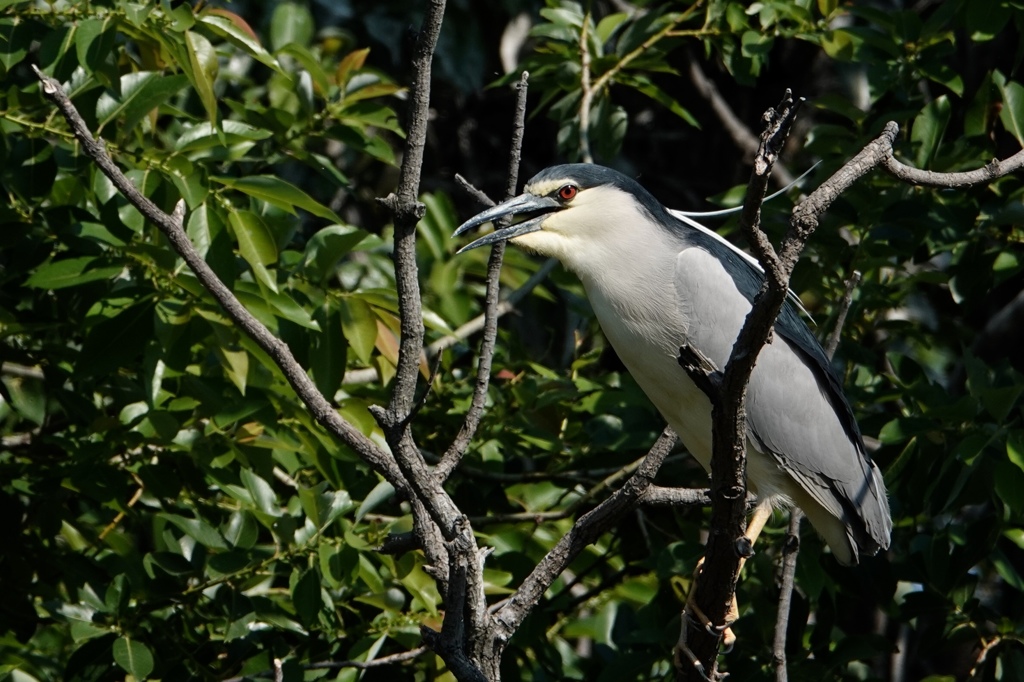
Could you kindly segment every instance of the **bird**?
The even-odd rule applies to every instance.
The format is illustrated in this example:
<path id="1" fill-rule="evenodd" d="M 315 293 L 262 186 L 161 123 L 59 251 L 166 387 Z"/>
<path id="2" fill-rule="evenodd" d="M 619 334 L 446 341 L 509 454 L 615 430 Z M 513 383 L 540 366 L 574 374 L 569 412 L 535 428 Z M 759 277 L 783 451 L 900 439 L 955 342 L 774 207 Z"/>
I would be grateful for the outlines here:
<path id="1" fill-rule="evenodd" d="M 527 219 L 484 235 L 460 249 L 459 253 L 502 241 L 540 255 L 554 257 L 579 277 L 603 332 L 629 372 L 701 466 L 709 473 L 712 453 L 712 405 L 678 362 L 681 347 L 688 346 L 723 369 L 765 275 L 754 259 L 714 232 L 667 209 L 636 180 L 606 166 L 578 163 L 547 167 L 526 183 L 523 193 L 471 217 L 453 233 L 456 238 L 485 223 L 520 215 Z M 775 323 L 773 340 L 762 349 L 750 378 L 746 401 L 747 482 L 758 502 L 747 526 L 751 544 L 775 508 L 798 506 L 841 564 L 850 565 L 889 547 L 892 523 L 883 476 L 869 455 L 838 374 L 791 299 L 786 301 Z"/>

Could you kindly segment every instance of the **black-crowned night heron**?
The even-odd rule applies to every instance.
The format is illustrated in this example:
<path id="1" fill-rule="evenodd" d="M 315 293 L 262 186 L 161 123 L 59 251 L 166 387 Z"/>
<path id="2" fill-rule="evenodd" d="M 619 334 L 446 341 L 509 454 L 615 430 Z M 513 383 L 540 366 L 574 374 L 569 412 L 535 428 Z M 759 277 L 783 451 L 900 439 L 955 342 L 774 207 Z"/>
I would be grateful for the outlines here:
<path id="1" fill-rule="evenodd" d="M 604 333 L 634 378 L 704 468 L 709 471 L 712 448 L 710 401 L 677 363 L 681 345 L 689 345 L 723 369 L 764 275 L 750 258 L 710 231 L 682 221 L 665 208 L 637 182 L 613 170 L 587 163 L 553 166 L 532 177 L 521 195 L 477 215 L 458 228 L 454 235 L 508 215 L 531 214 L 530 218 L 476 240 L 461 251 L 506 240 L 537 254 L 555 257 L 580 277 Z M 747 532 L 752 542 L 775 504 L 800 507 L 842 564 L 855 564 L 861 554 L 873 554 L 889 545 L 891 520 L 882 476 L 866 452 L 861 435 L 836 373 L 822 349 L 791 303 L 785 305 L 775 325 L 775 340 L 762 349 L 749 383 L 747 398 L 747 486 L 760 500 Z"/>

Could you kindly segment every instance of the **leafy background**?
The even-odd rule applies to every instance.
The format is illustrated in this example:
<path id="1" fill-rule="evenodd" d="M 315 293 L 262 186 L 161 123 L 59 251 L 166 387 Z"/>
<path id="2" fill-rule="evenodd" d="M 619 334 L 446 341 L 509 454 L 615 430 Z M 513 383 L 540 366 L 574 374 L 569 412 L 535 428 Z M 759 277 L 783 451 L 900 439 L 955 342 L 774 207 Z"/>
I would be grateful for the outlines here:
<path id="1" fill-rule="evenodd" d="M 416 648 L 421 624 L 439 625 L 444 607 L 418 553 L 392 557 L 374 551 L 386 535 L 411 528 L 409 509 L 367 466 L 316 426 L 268 358 L 233 326 L 159 236 L 80 152 L 60 117 L 42 98 L 30 64 L 63 81 L 79 110 L 139 188 L 166 211 L 184 198 L 188 233 L 213 268 L 255 315 L 283 338 L 344 417 L 381 441 L 367 406 L 385 401 L 398 350 L 389 218 L 374 200 L 393 189 L 403 140 L 404 86 L 421 5 L 410 2 L 145 3 L 116 0 L 48 3 L 0 0 L 0 182 L 7 200 L 0 204 L 0 586 L 0 674 L 13 680 L 218 679 L 264 674 L 281 658 L 286 679 L 453 679 L 429 652 L 401 665 L 362 670 L 346 665 Z M 901 124 L 900 156 L 932 171 L 966 170 L 1015 152 L 1024 140 L 1024 89 L 1019 80 L 1024 6 L 1008 0 L 930 2 L 555 2 L 451 0 L 437 55 L 418 250 L 429 342 L 437 341 L 480 313 L 485 255 L 455 256 L 450 233 L 476 207 L 453 183 L 455 171 L 498 196 L 512 113 L 508 83 L 525 67 L 533 74 L 523 177 L 556 161 L 591 157 L 636 176 L 668 206 L 689 210 L 735 204 L 748 170 L 738 149 L 688 75 L 692 63 L 706 71 L 741 121 L 753 128 L 786 86 L 808 99 L 784 162 L 795 171 L 820 160 L 809 181 L 826 177 L 892 119 Z M 793 282 L 824 336 L 850 273 L 863 272 L 838 357 L 864 433 L 878 442 L 896 524 L 891 551 L 852 570 L 839 567 L 810 530 L 804 534 L 788 649 L 792 679 L 1024 679 L 1024 429 L 1022 425 L 1022 188 L 1019 174 L 965 191 L 918 190 L 876 173 L 838 200 L 812 241 Z M 557 267 L 503 320 L 488 411 L 470 455 L 448 485 L 486 547 L 490 599 L 499 600 L 650 445 L 663 424 L 602 338 L 576 280 Z M 680 609 L 707 523 L 702 511 L 649 508 L 584 553 L 520 630 L 506 656 L 505 679 L 657 680 L 668 674 Z M 739 644 L 725 664 L 736 679 L 769 679 L 783 522 L 780 514 L 740 584 Z M 472 388 L 475 338 L 446 349 L 414 428 L 426 453 L 442 452 L 459 428 Z M 707 479 L 687 455 L 673 455 L 659 482 L 700 487 Z M 510 251 L 501 277 L 509 290 L 523 287 L 540 263 Z M 781 232 L 790 203 L 783 197 L 766 206 L 766 224 Z M 595 90 L 580 127 L 584 62 Z M 518 65 L 506 75 L 497 47 L 508 46 Z M 514 29 L 526 20 L 533 28 L 517 43 Z"/>

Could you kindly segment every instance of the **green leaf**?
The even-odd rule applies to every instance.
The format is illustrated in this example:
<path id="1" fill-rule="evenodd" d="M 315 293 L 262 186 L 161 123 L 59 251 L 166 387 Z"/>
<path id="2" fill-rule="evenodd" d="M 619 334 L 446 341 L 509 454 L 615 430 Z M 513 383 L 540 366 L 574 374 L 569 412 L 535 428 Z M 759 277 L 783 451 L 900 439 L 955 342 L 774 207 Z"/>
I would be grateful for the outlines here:
<path id="1" fill-rule="evenodd" d="M 122 614 L 128 605 L 131 594 L 131 586 L 125 574 L 118 574 L 111 582 L 106 591 L 104 598 L 104 602 L 107 613 L 118 615 Z"/>
<path id="2" fill-rule="evenodd" d="M 369 47 L 363 49 L 355 50 L 346 55 L 340 62 L 336 70 L 336 81 L 343 92 L 346 90 L 348 82 L 352 74 L 362 69 L 366 59 L 370 51 Z"/>
<path id="3" fill-rule="evenodd" d="M 332 225 L 317 231 L 307 242 L 302 261 L 303 266 L 314 280 L 321 282 L 333 274 L 335 267 L 340 259 L 361 243 L 370 234 L 364 230 L 348 225 Z"/>
<path id="4" fill-rule="evenodd" d="M 363 300 L 357 297 L 351 296 L 343 298 L 341 306 L 342 325 L 347 341 L 355 352 L 358 359 L 364 364 L 368 364 L 377 339 L 378 329 L 376 316 L 369 305 Z"/>
<path id="5" fill-rule="evenodd" d="M 280 64 L 262 45 L 257 36 L 245 20 L 237 14 L 221 8 L 208 8 L 203 10 L 199 18 L 200 22 L 214 33 L 219 35 L 243 50 L 247 54 L 267 66 L 283 74 Z"/>
<path id="6" fill-rule="evenodd" d="M 911 137 L 912 142 L 916 144 L 915 162 L 918 168 L 928 169 L 931 165 L 951 116 L 951 105 L 948 98 L 944 95 L 925 105 L 914 121 Z"/>
<path id="7" fill-rule="evenodd" d="M 340 312 L 337 305 L 330 303 L 316 311 L 315 318 L 320 328 L 320 334 L 311 336 L 311 346 L 309 350 L 309 364 L 313 379 L 321 393 L 331 401 L 341 385 L 346 367 L 347 343 L 342 330 Z"/>
<path id="8" fill-rule="evenodd" d="M 49 261 L 38 267 L 26 281 L 25 285 L 31 287 L 52 290 L 75 286 L 94 281 L 110 279 L 123 271 L 124 267 L 120 265 L 110 265 L 108 260 L 100 257 L 86 256 L 53 261 Z"/>
<path id="9" fill-rule="evenodd" d="M 685 108 L 645 76 L 634 74 L 622 74 L 619 79 L 624 84 L 635 89 L 660 104 L 695 128 L 700 129 L 700 124 Z"/>
<path id="10" fill-rule="evenodd" d="M 223 531 L 223 536 L 232 546 L 242 549 L 251 549 L 255 544 L 258 538 L 259 530 L 258 524 L 254 516 L 244 509 L 233 511 L 229 518 L 226 526 Z"/>
<path id="11" fill-rule="evenodd" d="M 324 481 L 312 488 L 305 487 L 299 488 L 299 498 L 303 509 L 309 519 L 317 529 L 323 529 L 354 506 L 347 491 L 334 491 L 328 490 L 328 483 Z"/>
<path id="12" fill-rule="evenodd" d="M 266 139 L 273 135 L 270 131 L 258 128 L 239 121 L 224 120 L 220 131 L 211 122 L 206 122 L 185 128 L 175 142 L 175 150 L 183 152 L 194 151 L 227 145 L 231 146 L 247 142 L 253 142 Z"/>
<path id="13" fill-rule="evenodd" d="M 271 516 L 280 516 L 282 512 L 275 493 L 268 482 L 249 469 L 242 469 L 240 474 L 242 482 L 251 495 L 259 511 Z"/>
<path id="14" fill-rule="evenodd" d="M 302 86 L 302 82 L 306 75 L 314 82 L 321 93 L 327 93 L 332 87 L 328 74 L 323 68 L 321 58 L 305 46 L 293 42 L 279 49 L 279 55 L 287 55 L 294 58 L 305 69 L 304 73 L 300 68 L 297 72 L 290 75 L 291 83 L 290 90 L 297 90 Z"/>
<path id="15" fill-rule="evenodd" d="M 993 39 L 1003 30 L 1011 19 L 1011 3 L 992 0 L 982 2 L 968 2 L 964 4 L 965 14 L 965 27 L 970 35 L 970 40 L 976 42 L 985 42 Z"/>
<path id="16" fill-rule="evenodd" d="M 320 332 L 319 324 L 311 317 L 309 313 L 289 296 L 282 292 L 274 292 L 272 291 L 264 295 L 272 307 L 275 313 L 281 317 L 305 328 Z"/>
<path id="17" fill-rule="evenodd" d="M 276 262 L 278 257 L 276 242 L 266 225 L 259 216 L 250 211 L 232 211 L 229 215 L 229 223 L 239 246 L 239 252 L 249 265 L 258 281 L 274 292 L 278 291 L 276 281 L 265 266 Z"/>
<path id="18" fill-rule="evenodd" d="M 219 68 L 219 61 L 215 50 L 209 40 L 200 34 L 193 31 L 185 31 L 185 45 L 187 52 L 189 67 L 187 73 L 206 111 L 211 125 L 215 125 L 218 117 L 217 99 L 213 87 Z"/>
<path id="19" fill-rule="evenodd" d="M 105 18 L 88 18 L 80 22 L 75 37 L 75 45 L 79 63 L 94 71 L 100 70 L 103 62 L 112 56 L 115 39 L 115 33 L 112 29 L 113 17 L 109 15 Z"/>
<path id="20" fill-rule="evenodd" d="M 117 129 L 118 135 L 124 136 L 133 129 L 144 116 L 188 85 L 188 78 L 182 74 L 166 76 L 158 72 L 141 71 L 127 74 L 121 77 L 121 90 L 120 97 L 114 97 L 109 92 L 102 95 L 97 104 L 97 115 L 101 129 L 115 119 L 123 115 L 125 120 Z"/>
<path id="21" fill-rule="evenodd" d="M 394 487 L 388 481 L 380 481 L 370 492 L 364 499 L 357 510 L 355 516 L 356 521 L 361 520 L 368 513 L 381 504 L 392 498 L 396 492 Z"/>
<path id="22" fill-rule="evenodd" d="M 0 19 L 0 65 L 4 66 L 4 71 L 10 71 L 12 67 L 21 62 L 27 55 L 33 40 L 29 27 L 25 22 L 6 19 Z"/>
<path id="23" fill-rule="evenodd" d="M 187 535 L 206 547 L 218 549 L 228 549 L 228 545 L 217 530 L 211 525 L 200 519 L 192 519 L 169 513 L 161 512 L 156 515 L 162 518 L 174 525 Z"/>
<path id="24" fill-rule="evenodd" d="M 235 348 L 230 348 L 218 345 L 214 350 L 219 359 L 224 370 L 228 377 L 237 388 L 242 395 L 245 395 L 248 381 L 249 356 L 246 351 Z"/>
<path id="25" fill-rule="evenodd" d="M 301 623 L 307 627 L 316 622 L 319 611 L 322 605 L 322 601 L 319 574 L 316 569 L 309 569 L 301 572 L 295 580 L 292 589 L 292 598 L 296 613 Z"/>
<path id="26" fill-rule="evenodd" d="M 1000 113 L 1000 119 L 1005 129 L 1013 135 L 1020 144 L 1024 145 L 1024 86 L 1017 82 L 1013 81 L 1000 85 L 1003 103 Z"/>
<path id="27" fill-rule="evenodd" d="M 271 18 L 270 37 L 272 48 L 278 50 L 292 43 L 302 46 L 308 46 L 312 40 L 314 29 L 314 20 L 308 8 L 304 5 L 293 2 L 281 2 L 275 8 Z"/>
<path id="28" fill-rule="evenodd" d="M 154 669 L 154 660 L 151 652 L 145 645 L 126 636 L 122 636 L 113 642 L 113 657 L 119 666 L 139 681 L 146 679 Z"/>
<path id="29" fill-rule="evenodd" d="M 1024 592 L 1024 581 L 1017 570 L 1014 566 L 1000 549 L 995 548 L 989 556 L 1000 577 L 1011 587 L 1020 592 Z"/>
<path id="30" fill-rule="evenodd" d="M 274 176 L 258 175 L 239 178 L 215 177 L 211 179 L 226 186 L 272 204 L 294 215 L 296 206 L 318 216 L 336 223 L 342 223 L 341 218 L 328 208 L 315 200 L 303 191 L 291 184 Z"/>
<path id="31" fill-rule="evenodd" d="M 621 25 L 629 18 L 629 14 L 624 12 L 620 12 L 607 15 L 601 19 L 596 28 L 595 32 L 598 39 L 602 45 L 609 42 L 612 36 Z"/>
<path id="32" fill-rule="evenodd" d="M 199 255 L 204 258 L 209 250 L 212 240 L 211 220 L 216 219 L 212 214 L 213 209 L 205 203 L 190 213 L 186 225 L 186 232 Z"/>
<path id="33" fill-rule="evenodd" d="M 1006 445 L 1006 452 L 1009 459 L 1024 473 L 1024 431 L 1016 429 L 1008 434 Z"/>

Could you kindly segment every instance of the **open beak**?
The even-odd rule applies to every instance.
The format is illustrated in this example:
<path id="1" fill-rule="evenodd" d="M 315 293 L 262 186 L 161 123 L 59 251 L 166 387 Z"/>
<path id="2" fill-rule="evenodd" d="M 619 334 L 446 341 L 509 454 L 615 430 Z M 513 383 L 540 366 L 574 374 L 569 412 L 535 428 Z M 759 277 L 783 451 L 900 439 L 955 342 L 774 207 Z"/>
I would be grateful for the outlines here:
<path id="1" fill-rule="evenodd" d="M 459 254 L 478 247 L 505 241 L 521 235 L 540 230 L 541 224 L 551 211 L 562 206 L 553 198 L 524 193 L 484 211 L 462 224 L 451 236 L 456 237 L 484 223 L 500 220 L 501 218 L 543 210 L 543 214 L 520 223 L 499 229 L 470 243 L 459 250 Z"/>

